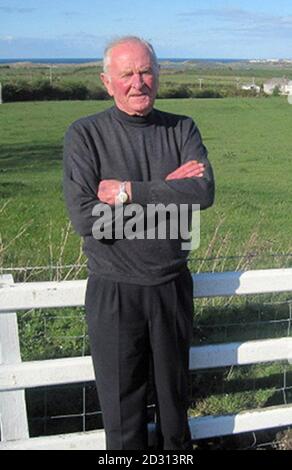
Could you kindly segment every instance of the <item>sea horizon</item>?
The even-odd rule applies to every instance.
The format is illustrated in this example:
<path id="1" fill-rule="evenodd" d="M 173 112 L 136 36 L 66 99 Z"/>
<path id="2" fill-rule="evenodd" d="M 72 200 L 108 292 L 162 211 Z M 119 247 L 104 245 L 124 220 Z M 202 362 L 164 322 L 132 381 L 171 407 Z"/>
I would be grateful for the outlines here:
<path id="1" fill-rule="evenodd" d="M 102 58 L 96 58 L 91 58 L 8 58 L 4 59 L 0 58 L 0 64 L 8 64 L 22 62 L 34 63 L 49 64 L 82 64 L 86 63 L 99 62 L 103 60 Z M 176 57 L 168 58 L 162 57 L 157 59 L 160 61 L 179 62 L 191 61 L 212 62 L 223 62 L 225 63 L 232 62 L 248 61 L 252 59 L 232 58 L 205 58 L 185 57 L 187 58 L 180 57 Z"/>

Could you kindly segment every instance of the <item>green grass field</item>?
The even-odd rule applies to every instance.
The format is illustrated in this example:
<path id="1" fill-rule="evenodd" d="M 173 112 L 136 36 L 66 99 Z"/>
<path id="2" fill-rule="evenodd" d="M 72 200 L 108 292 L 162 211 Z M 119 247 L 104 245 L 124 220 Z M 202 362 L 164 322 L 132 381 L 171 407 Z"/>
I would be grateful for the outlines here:
<path id="1" fill-rule="evenodd" d="M 190 266 L 193 271 L 232 270 L 249 267 L 258 268 L 287 267 L 292 265 L 291 257 L 270 258 L 270 254 L 291 252 L 292 217 L 291 213 L 292 123 L 292 107 L 285 98 L 252 98 L 158 100 L 155 107 L 168 111 L 192 116 L 199 126 L 215 171 L 217 191 L 215 206 L 203 213 L 201 220 L 201 246 L 191 255 Z M 100 111 L 111 105 L 111 102 L 75 101 L 2 104 L 0 108 L 0 264 L 3 268 L 81 263 L 86 261 L 80 253 L 80 239 L 69 226 L 62 193 L 62 145 L 64 133 L 71 122 L 80 117 Z M 195 374 L 193 389 L 196 397 L 191 414 L 226 413 L 282 401 L 282 395 L 276 391 L 283 378 L 284 365 L 258 366 Z M 199 325 L 199 334 L 194 340 L 196 344 L 280 336 L 286 336 L 290 315 L 289 304 L 262 309 L 261 300 L 256 308 L 244 301 L 237 307 L 222 303 L 218 306 L 215 301 L 197 303 L 196 321 Z M 57 312 L 30 312 L 20 315 L 20 326 L 23 358 L 27 360 L 80 354 L 83 347 L 84 322 L 82 309 L 67 314 Z M 16 280 L 50 280 L 52 273 L 37 271 L 29 278 L 21 273 L 15 273 Z M 243 261 L 233 257 L 239 255 L 247 255 Z M 221 260 L 200 261 L 207 257 Z M 58 279 L 63 278 L 63 272 L 59 270 Z M 83 278 L 86 274 L 83 270 L 78 276 Z M 227 256 L 232 259 L 220 259 Z"/>
<path id="2" fill-rule="evenodd" d="M 218 100 L 158 100 L 155 105 L 161 109 L 192 116 L 198 124 L 215 171 L 217 191 L 215 206 L 202 214 L 201 246 L 191 257 L 195 258 L 253 253 L 264 254 L 289 251 L 291 247 L 292 220 L 289 216 L 291 210 L 292 118 L 292 108 L 285 98 L 253 99 L 235 99 Z M 0 247 L 1 265 L 6 267 L 13 266 L 44 265 L 60 262 L 68 264 L 75 262 L 79 254 L 79 238 L 71 232 L 66 236 L 68 219 L 64 207 L 62 192 L 62 145 L 64 132 L 70 123 L 80 117 L 105 109 L 111 102 L 63 102 L 4 103 L 0 108 L 0 190 L 1 200 L 0 211 L 1 243 Z M 236 264 L 230 263 L 227 269 L 236 269 Z M 195 270 L 198 266 L 194 261 L 191 268 Z M 257 263 L 267 263 L 259 259 Z"/>

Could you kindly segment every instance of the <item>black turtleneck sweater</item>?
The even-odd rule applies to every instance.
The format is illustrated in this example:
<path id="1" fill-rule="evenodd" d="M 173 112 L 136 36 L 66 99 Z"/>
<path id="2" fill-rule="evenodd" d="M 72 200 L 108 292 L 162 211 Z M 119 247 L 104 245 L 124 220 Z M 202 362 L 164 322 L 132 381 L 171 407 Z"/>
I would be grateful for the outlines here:
<path id="1" fill-rule="evenodd" d="M 92 215 L 92 208 L 101 202 L 97 200 L 97 190 L 100 180 L 113 179 L 132 182 L 132 202 L 145 207 L 149 204 L 200 204 L 202 210 L 212 205 L 214 197 L 214 183 L 212 170 L 198 129 L 191 118 L 172 114 L 153 109 L 146 117 L 130 116 L 114 106 L 106 111 L 75 121 L 69 128 L 65 136 L 64 153 L 64 193 L 70 217 L 74 228 L 84 239 L 84 251 L 88 259 L 89 272 L 110 280 L 145 285 L 154 285 L 169 281 L 186 269 L 188 252 L 181 249 L 181 239 L 134 239 L 96 240 L 92 234 L 92 227 L 97 218 Z M 165 181 L 167 175 L 189 160 L 196 160 L 204 163 L 206 168 L 202 178 L 197 177 Z"/>

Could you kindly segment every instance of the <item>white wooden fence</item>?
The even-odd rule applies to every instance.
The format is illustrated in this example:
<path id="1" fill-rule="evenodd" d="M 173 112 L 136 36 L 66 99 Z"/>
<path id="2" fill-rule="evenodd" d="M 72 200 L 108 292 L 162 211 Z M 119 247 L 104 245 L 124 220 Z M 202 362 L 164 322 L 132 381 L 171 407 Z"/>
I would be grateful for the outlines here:
<path id="1" fill-rule="evenodd" d="M 14 284 L 12 275 L 0 276 L 0 413 L 1 435 L 0 450 L 27 449 L 62 449 L 66 450 L 81 449 L 105 449 L 104 430 L 35 438 L 29 438 L 24 390 L 28 388 L 61 384 L 75 383 L 94 380 L 94 375 L 90 357 L 84 357 L 22 362 L 20 353 L 16 312 L 36 308 L 76 307 L 84 305 L 86 281 L 38 282 Z M 292 362 L 292 337 L 193 347 L 190 352 L 190 369 L 193 370 L 287 360 Z M 277 269 L 240 272 L 208 273 L 193 275 L 194 287 L 194 297 L 207 297 L 287 292 L 292 292 L 292 269 Z M 193 438 L 199 439 L 292 425 L 292 404 L 247 411 L 234 415 L 197 417 L 189 420 Z"/>

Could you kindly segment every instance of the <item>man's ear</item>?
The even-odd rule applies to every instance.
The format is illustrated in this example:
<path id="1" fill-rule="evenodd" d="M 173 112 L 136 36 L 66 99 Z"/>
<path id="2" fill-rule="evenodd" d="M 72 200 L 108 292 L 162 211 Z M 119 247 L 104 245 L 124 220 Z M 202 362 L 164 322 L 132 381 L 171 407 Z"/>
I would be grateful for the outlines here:
<path id="1" fill-rule="evenodd" d="M 110 77 L 105 73 L 101 73 L 100 76 L 100 78 L 104 85 L 107 90 L 108 94 L 111 96 L 113 96 L 113 91 L 112 89 Z"/>

